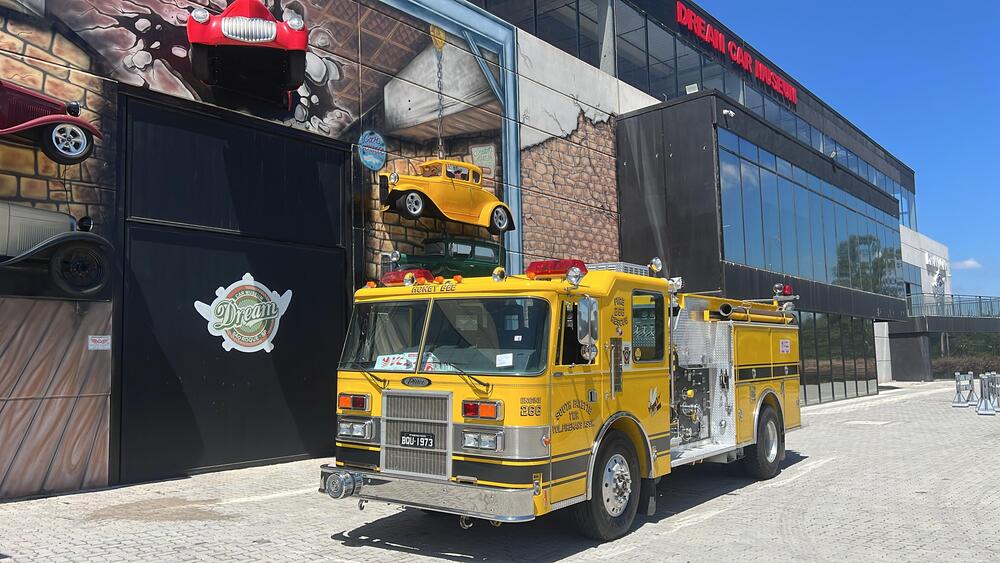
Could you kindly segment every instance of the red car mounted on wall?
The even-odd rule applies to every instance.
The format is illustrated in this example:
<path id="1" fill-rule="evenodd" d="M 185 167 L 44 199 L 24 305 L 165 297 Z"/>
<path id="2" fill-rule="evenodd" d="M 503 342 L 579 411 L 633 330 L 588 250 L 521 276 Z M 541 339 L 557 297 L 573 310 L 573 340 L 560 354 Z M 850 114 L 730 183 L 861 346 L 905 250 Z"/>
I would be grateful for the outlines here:
<path id="1" fill-rule="evenodd" d="M 55 162 L 66 165 L 78 164 L 89 157 L 93 149 L 93 138 L 101 138 L 101 134 L 95 126 L 79 117 L 80 105 L 75 101 L 67 103 L 0 79 L 0 135 L 16 136 L 37 144 L 46 155 Z"/>
<path id="2" fill-rule="evenodd" d="M 278 21 L 260 0 L 236 0 L 217 16 L 202 7 L 194 8 L 187 24 L 188 39 L 191 45 L 190 56 L 195 78 L 210 85 L 228 85 L 239 84 L 261 88 L 276 87 L 286 91 L 294 90 L 302 84 L 305 74 L 305 53 L 308 42 L 308 34 L 303 19 L 297 15 L 289 17 L 287 21 Z"/>

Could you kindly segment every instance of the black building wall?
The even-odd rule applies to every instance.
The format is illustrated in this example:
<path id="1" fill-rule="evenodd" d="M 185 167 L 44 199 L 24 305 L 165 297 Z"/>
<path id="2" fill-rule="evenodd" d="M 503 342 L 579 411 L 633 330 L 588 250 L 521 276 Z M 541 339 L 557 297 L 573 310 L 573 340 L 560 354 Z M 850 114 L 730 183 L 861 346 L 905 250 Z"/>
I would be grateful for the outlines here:
<path id="1" fill-rule="evenodd" d="M 722 261 L 719 180 L 715 125 L 723 126 L 825 181 L 832 183 L 898 219 L 898 204 L 894 198 L 870 186 L 716 91 L 708 91 L 626 114 L 619 118 L 618 146 L 622 260 L 644 264 L 653 255 L 664 258 L 669 274 L 683 276 L 687 291 L 722 291 L 725 295 L 738 298 L 757 298 L 769 295 L 776 281 L 791 283 L 801 297 L 797 305 L 799 309 L 890 320 L 907 318 L 904 300 L 781 274 Z"/>

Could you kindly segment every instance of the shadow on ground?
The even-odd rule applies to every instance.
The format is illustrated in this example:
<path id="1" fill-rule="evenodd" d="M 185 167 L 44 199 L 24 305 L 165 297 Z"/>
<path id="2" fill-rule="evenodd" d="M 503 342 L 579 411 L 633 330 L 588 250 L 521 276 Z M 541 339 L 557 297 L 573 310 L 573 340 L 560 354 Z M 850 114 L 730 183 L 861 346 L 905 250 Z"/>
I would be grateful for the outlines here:
<path id="1" fill-rule="evenodd" d="M 494 527 L 479 519 L 472 529 L 461 530 L 456 516 L 401 509 L 400 512 L 360 526 L 331 535 L 331 539 L 346 547 L 363 547 L 381 549 L 405 556 L 418 555 L 456 561 L 491 561 L 524 560 L 548 562 L 570 557 L 599 544 L 579 534 L 568 517 L 568 510 L 558 511 L 531 522 Z M 637 516 L 632 533 L 644 526 L 665 523 L 694 507 L 724 495 L 737 495 L 754 480 L 743 475 L 738 465 L 703 464 L 678 468 L 662 479 L 657 488 L 657 510 L 653 516 Z M 808 458 L 789 450 L 782 464 L 784 470 Z"/>

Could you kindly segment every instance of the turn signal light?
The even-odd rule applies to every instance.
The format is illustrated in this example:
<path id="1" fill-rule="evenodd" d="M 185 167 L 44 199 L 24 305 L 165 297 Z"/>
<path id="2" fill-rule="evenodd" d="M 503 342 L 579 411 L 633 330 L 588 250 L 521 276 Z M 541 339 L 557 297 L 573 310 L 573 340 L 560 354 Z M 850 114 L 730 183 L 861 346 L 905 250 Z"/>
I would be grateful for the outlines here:
<path id="1" fill-rule="evenodd" d="M 344 393 L 338 395 L 338 407 L 342 409 L 364 411 L 369 411 L 369 396 L 365 394 L 342 394 Z"/>
<path id="2" fill-rule="evenodd" d="M 462 404 L 463 417 L 468 418 L 473 418 L 497 420 L 502 419 L 502 403 L 493 401 L 483 401 L 465 400 Z"/>
<path id="3" fill-rule="evenodd" d="M 381 281 L 384 286 L 393 286 L 412 285 L 414 281 L 419 284 L 426 283 L 427 280 L 434 279 L 433 273 L 426 269 L 408 269 L 406 270 L 398 270 L 387 272 L 381 276 Z M 408 275 L 412 281 L 408 285 L 406 282 Z"/>
<path id="4" fill-rule="evenodd" d="M 560 260 L 538 261 L 530 263 L 526 271 L 526 276 L 530 279 L 542 279 L 565 276 L 571 268 L 576 268 L 581 272 L 581 277 L 587 273 L 587 268 L 582 260 Z"/>

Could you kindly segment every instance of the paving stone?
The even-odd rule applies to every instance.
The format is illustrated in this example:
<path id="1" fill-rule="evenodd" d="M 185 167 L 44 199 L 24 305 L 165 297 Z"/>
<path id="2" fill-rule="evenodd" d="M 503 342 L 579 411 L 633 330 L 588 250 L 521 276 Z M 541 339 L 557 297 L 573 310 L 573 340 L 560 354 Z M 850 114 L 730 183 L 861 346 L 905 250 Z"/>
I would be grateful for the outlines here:
<path id="1" fill-rule="evenodd" d="M 556 560 L 703 561 L 735 560 L 758 561 L 999 560 L 1000 552 L 994 529 L 1000 520 L 1000 487 L 990 469 L 1000 463 L 1000 417 L 980 417 L 971 409 L 952 409 L 952 383 L 899 384 L 877 396 L 804 408 L 805 429 L 788 434 L 788 452 L 781 475 L 767 482 L 754 482 L 723 466 L 707 465 L 680 469 L 659 483 L 657 515 L 640 518 L 633 532 L 619 541 L 598 545 L 577 535 L 565 515 L 559 513 L 525 524 L 494 527 L 480 523 L 468 531 L 459 530 L 456 519 L 370 503 L 360 512 L 355 501 L 333 501 L 316 491 L 320 459 L 194 476 L 190 478 L 52 498 L 0 504 L 0 552 L 15 561 L 409 561 L 435 559 L 458 561 Z"/>

